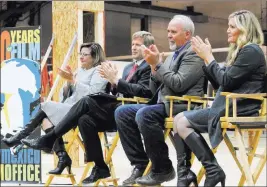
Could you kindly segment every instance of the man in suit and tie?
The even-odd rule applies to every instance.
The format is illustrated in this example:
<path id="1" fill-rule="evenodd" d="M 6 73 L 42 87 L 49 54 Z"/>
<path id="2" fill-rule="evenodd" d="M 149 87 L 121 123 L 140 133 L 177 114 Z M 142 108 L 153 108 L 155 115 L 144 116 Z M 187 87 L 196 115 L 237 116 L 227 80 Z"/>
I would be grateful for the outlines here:
<path id="1" fill-rule="evenodd" d="M 130 177 L 123 182 L 123 186 L 135 183 L 142 185 L 157 185 L 165 181 L 172 180 L 175 176 L 175 172 L 173 168 L 172 163 L 168 155 L 168 148 L 164 140 L 163 130 L 164 126 L 164 120 L 169 114 L 169 103 L 165 98 L 165 96 L 173 95 L 177 96 L 188 95 L 200 96 L 204 94 L 204 74 L 202 68 L 204 63 L 191 48 L 190 40 L 194 33 L 194 24 L 189 17 L 181 15 L 176 15 L 169 23 L 167 30 L 170 49 L 175 53 L 167 57 L 164 63 L 160 62 L 159 57 L 159 53 L 156 46 L 152 45 L 148 48 L 144 49 L 144 55 L 146 60 L 150 65 L 152 73 L 150 79 L 150 89 L 154 95 L 148 104 L 140 104 L 124 105 L 117 108 L 115 112 L 115 118 L 122 145 L 131 164 L 135 167 Z M 178 168 L 178 177 L 184 177 L 186 169 L 185 162 L 189 159 L 190 164 L 190 155 L 181 162 L 179 154 L 179 149 L 177 149 Z M 187 103 L 174 103 L 173 114 L 186 110 Z M 148 163 L 149 159 L 152 161 L 152 170 L 145 176 L 141 176 Z M 146 151 L 144 149 L 140 133 L 142 134 Z"/>
<path id="2" fill-rule="evenodd" d="M 107 94 L 98 94 L 94 95 L 89 95 L 84 97 L 73 106 L 60 123 L 56 126 L 52 132 L 40 138 L 39 141 L 23 140 L 24 143 L 29 146 L 36 149 L 43 149 L 52 147 L 56 139 L 62 136 L 70 130 L 78 125 L 85 146 L 86 154 L 86 162 L 95 162 L 95 165 L 89 177 L 83 180 L 83 184 L 93 183 L 99 179 L 109 177 L 110 175 L 109 169 L 104 161 L 100 140 L 98 134 L 100 132 L 116 129 L 116 126 L 114 116 L 114 112 L 117 107 L 121 105 L 121 102 L 116 100 L 116 97 L 112 97 Z M 132 39 L 132 57 L 134 62 L 125 67 L 122 78 L 118 78 L 118 71 L 114 64 L 110 62 L 102 62 L 101 66 L 98 70 L 102 75 L 105 78 L 111 83 L 112 93 L 115 95 L 119 95 L 125 97 L 135 97 L 133 96 L 149 98 L 153 95 L 149 89 L 149 80 L 151 72 L 150 66 L 145 61 L 143 57 L 143 52 L 141 49 L 141 45 L 149 46 L 154 44 L 154 37 L 148 32 L 144 31 L 140 31 L 133 34 Z M 45 145 L 39 142 L 45 142 Z"/>

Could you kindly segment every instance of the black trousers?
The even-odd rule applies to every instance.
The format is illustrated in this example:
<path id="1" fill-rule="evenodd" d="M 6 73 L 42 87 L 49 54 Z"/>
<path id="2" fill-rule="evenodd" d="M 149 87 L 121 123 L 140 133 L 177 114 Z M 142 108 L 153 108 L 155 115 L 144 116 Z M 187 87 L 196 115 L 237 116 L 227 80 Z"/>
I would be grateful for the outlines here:
<path id="1" fill-rule="evenodd" d="M 98 132 L 101 132 L 111 130 L 116 130 L 116 126 L 114 116 L 114 112 L 117 107 L 121 105 L 121 103 L 115 100 L 111 100 L 107 98 L 103 97 L 96 97 L 96 98 L 89 96 L 84 97 L 74 105 L 62 120 L 55 128 L 55 133 L 57 137 L 60 137 L 76 126 L 78 126 L 83 139 L 86 151 L 87 158 L 86 159 L 88 162 L 97 159 L 103 158 L 102 150 L 100 141 L 98 136 Z"/>

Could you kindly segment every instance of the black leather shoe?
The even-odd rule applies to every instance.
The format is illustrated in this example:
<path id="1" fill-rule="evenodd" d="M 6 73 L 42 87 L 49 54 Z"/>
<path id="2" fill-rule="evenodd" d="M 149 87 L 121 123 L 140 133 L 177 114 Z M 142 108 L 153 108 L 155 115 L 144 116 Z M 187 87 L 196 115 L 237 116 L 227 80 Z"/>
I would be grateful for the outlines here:
<path id="1" fill-rule="evenodd" d="M 173 166 L 170 170 L 160 173 L 155 173 L 151 171 L 150 173 L 144 176 L 140 177 L 135 180 L 137 184 L 148 186 L 160 185 L 161 183 L 169 181 L 175 178 L 175 172 Z"/>
<path id="2" fill-rule="evenodd" d="M 91 173 L 89 177 L 85 178 L 82 182 L 84 184 L 94 183 L 95 182 L 100 179 L 110 177 L 110 173 L 109 170 L 97 167 L 98 166 L 94 166 Z"/>
<path id="3" fill-rule="evenodd" d="M 135 184 L 135 180 L 143 175 L 145 169 L 139 169 L 135 167 L 132 172 L 131 176 L 125 180 L 123 181 L 122 185 L 125 186 Z"/>

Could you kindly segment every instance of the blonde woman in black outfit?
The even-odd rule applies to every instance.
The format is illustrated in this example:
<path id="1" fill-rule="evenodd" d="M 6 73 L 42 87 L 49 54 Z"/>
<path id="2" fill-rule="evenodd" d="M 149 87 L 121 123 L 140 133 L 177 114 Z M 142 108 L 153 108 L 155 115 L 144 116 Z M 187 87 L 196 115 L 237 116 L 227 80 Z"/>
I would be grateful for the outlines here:
<path id="1" fill-rule="evenodd" d="M 204 167 L 206 171 L 206 178 L 204 186 L 215 186 L 220 182 L 224 187 L 226 176 L 224 172 L 217 162 L 215 157 L 208 145 L 200 133 L 204 133 L 208 132 L 212 148 L 217 147 L 223 138 L 219 118 L 225 115 L 225 97 L 220 95 L 220 92 L 248 93 L 258 93 L 263 92 L 264 82 L 264 78 L 266 70 L 266 61 L 262 50 L 259 45 L 263 45 L 263 34 L 259 22 L 253 13 L 246 10 L 242 10 L 233 13 L 229 16 L 229 20 L 227 32 L 228 36 L 228 42 L 230 46 L 227 59 L 227 64 L 226 68 L 221 69 L 215 60 L 211 51 L 212 48 L 207 38 L 204 42 L 200 37 L 193 37 L 191 41 L 193 49 L 206 63 L 206 71 L 207 77 L 217 84 L 219 88 L 212 106 L 210 108 L 192 111 L 188 111 L 180 113 L 175 117 L 174 123 L 174 127 L 176 147 L 179 169 L 178 167 L 178 181 L 177 186 L 188 186 L 193 182 L 196 184 L 195 174 L 190 169 L 190 155 L 192 151 Z M 239 116 L 246 115 L 257 115 L 261 104 L 257 101 L 246 99 L 237 101 L 238 108 L 237 112 Z"/>

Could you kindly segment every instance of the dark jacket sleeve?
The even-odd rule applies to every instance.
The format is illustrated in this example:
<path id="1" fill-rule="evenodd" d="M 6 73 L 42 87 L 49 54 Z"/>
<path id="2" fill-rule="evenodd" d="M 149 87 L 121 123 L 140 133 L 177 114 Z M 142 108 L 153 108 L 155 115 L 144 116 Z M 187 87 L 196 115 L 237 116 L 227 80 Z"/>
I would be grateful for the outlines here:
<path id="1" fill-rule="evenodd" d="M 213 78 L 209 73 L 206 67 L 207 66 L 202 66 L 203 71 L 206 77 L 211 84 L 213 88 L 213 89 L 217 90 L 219 87 L 220 86 L 216 80 L 216 79 Z"/>
<path id="2" fill-rule="evenodd" d="M 135 96 L 140 97 L 144 97 L 148 98 L 152 96 L 151 92 L 149 88 L 149 83 L 150 75 L 151 71 L 150 66 L 148 66 L 144 68 L 140 74 L 140 77 L 136 83 L 130 83 L 123 79 L 119 79 L 119 81 L 117 87 L 117 92 L 122 93 L 124 96 L 129 97 L 133 97 Z"/>
<path id="3" fill-rule="evenodd" d="M 204 61 L 194 52 L 192 50 L 188 50 L 184 56 L 181 62 L 180 61 L 181 64 L 177 72 L 175 72 L 171 70 L 167 67 L 166 66 L 162 66 L 158 69 L 156 74 L 155 75 L 156 79 L 160 81 L 173 90 L 173 92 L 178 93 L 183 92 L 191 87 L 196 84 L 203 75 L 202 66 L 204 65 Z"/>
<path id="4" fill-rule="evenodd" d="M 223 69 L 220 68 L 218 64 L 215 60 L 210 63 L 207 67 L 207 70 L 214 80 L 215 79 L 218 83 L 219 85 L 225 88 L 225 90 L 232 90 L 232 89 L 240 86 L 246 80 L 250 77 L 251 72 L 255 71 L 260 65 L 262 55 L 259 54 L 261 53 L 254 48 L 255 47 L 249 46 L 244 46 L 240 51 L 235 61 L 232 65 L 231 67 L 227 68 L 227 70 Z"/>
<path id="5" fill-rule="evenodd" d="M 161 82 L 157 80 L 154 76 L 153 74 L 152 76 L 152 72 L 150 76 L 149 87 L 153 95 L 155 94 L 158 88 L 161 84 Z"/>

